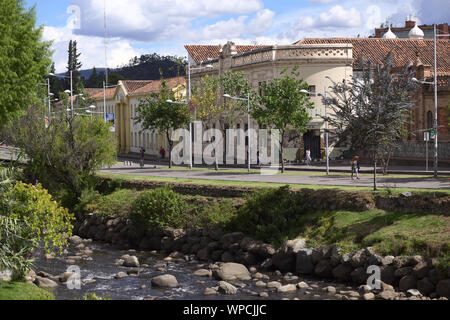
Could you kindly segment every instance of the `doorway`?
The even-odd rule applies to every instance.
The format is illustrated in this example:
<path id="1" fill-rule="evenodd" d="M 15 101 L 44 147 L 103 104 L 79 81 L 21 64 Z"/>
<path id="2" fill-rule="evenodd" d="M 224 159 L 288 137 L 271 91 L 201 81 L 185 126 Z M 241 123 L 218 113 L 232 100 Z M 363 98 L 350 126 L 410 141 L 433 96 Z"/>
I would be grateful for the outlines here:
<path id="1" fill-rule="evenodd" d="M 313 131 L 309 130 L 308 132 L 304 134 L 303 138 L 304 144 L 304 153 L 303 157 L 306 158 L 306 150 L 310 149 L 311 153 L 311 157 L 313 160 L 316 159 L 321 159 L 321 157 L 320 135 L 318 136 L 314 135 Z"/>

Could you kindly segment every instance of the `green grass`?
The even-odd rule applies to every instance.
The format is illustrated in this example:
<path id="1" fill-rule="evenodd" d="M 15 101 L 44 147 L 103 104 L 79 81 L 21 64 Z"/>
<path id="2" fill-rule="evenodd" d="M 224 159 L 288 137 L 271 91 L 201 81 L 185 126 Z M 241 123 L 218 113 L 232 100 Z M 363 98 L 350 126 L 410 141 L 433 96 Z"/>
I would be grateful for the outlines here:
<path id="1" fill-rule="evenodd" d="M 373 210 L 365 212 L 338 211 L 329 213 L 312 213 L 302 217 L 303 229 L 302 236 L 306 236 L 314 246 L 324 244 L 336 244 L 349 252 L 354 250 L 371 246 L 375 247 L 378 253 L 382 255 L 414 255 L 419 254 L 434 257 L 442 257 L 450 248 L 450 217 L 441 215 L 418 213 L 404 213 L 388 212 L 381 210 Z"/>
<path id="2" fill-rule="evenodd" d="M 0 300 L 56 300 L 52 293 L 46 290 L 25 282 L 6 282 L 0 281 Z"/>
<path id="3" fill-rule="evenodd" d="M 203 185 L 230 186 L 256 188 L 277 188 L 283 186 L 288 185 L 295 190 L 306 188 L 317 190 L 320 189 L 335 189 L 351 191 L 374 192 L 372 187 L 343 186 L 327 185 L 295 184 L 270 183 L 266 182 L 227 181 L 223 180 L 195 179 L 181 178 L 159 177 L 146 176 L 142 175 L 107 173 L 98 173 L 99 177 L 116 178 L 133 181 L 149 181 L 173 183 Z M 450 194 L 450 189 L 434 189 L 412 188 L 378 188 L 380 189 L 374 193 L 382 193 L 391 192 L 394 194 L 398 194 L 404 192 L 417 192 L 430 193 L 437 192 Z"/>

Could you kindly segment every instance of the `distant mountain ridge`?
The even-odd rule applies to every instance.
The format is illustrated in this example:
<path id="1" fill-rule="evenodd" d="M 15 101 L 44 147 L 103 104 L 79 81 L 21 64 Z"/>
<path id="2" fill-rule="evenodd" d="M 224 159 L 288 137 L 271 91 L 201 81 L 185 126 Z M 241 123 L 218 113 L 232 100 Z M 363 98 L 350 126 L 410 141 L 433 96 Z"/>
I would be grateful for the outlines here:
<path id="1" fill-rule="evenodd" d="M 112 85 L 117 84 L 118 80 L 122 79 L 131 80 L 158 80 L 162 78 L 172 78 L 186 75 L 186 61 L 181 58 L 170 56 L 160 56 L 157 54 L 147 54 L 140 57 L 135 57 L 131 59 L 128 65 L 118 68 L 113 68 L 109 69 L 109 84 Z M 83 80 L 85 87 L 89 87 L 91 77 L 92 77 L 94 68 L 88 69 L 80 70 L 80 75 Z M 98 78 L 103 82 L 104 78 L 105 68 L 96 68 Z M 65 73 L 58 74 L 65 77 L 66 73 Z"/>

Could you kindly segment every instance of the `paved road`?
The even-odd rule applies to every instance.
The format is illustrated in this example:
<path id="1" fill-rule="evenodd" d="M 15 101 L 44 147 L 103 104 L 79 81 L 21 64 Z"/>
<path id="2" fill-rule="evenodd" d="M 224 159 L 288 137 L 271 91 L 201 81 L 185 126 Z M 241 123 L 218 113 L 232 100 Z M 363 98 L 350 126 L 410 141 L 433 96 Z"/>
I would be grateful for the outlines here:
<path id="1" fill-rule="evenodd" d="M 210 180 L 257 182 L 296 184 L 309 184 L 326 185 L 373 187 L 373 179 L 369 177 L 364 177 L 359 180 L 352 181 L 349 176 L 328 176 L 323 175 L 317 176 L 300 175 L 288 174 L 264 175 L 257 173 L 248 174 L 243 172 L 241 173 L 232 172 L 229 170 L 222 170 L 218 172 L 213 171 L 209 171 L 170 170 L 166 167 L 152 167 L 147 165 L 143 170 L 136 164 L 130 167 L 119 164 L 107 169 L 101 171 L 105 173 L 109 173 L 135 175 L 159 177 Z M 379 177 L 378 182 L 379 187 L 415 188 L 434 189 L 450 189 L 450 177 L 446 179 L 420 178 L 387 178 Z"/>

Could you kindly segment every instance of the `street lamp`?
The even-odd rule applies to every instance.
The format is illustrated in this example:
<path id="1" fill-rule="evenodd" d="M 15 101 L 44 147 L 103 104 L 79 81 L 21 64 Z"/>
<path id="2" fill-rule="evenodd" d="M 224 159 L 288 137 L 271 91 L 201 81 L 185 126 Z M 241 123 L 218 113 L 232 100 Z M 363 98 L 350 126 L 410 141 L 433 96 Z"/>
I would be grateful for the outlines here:
<path id="1" fill-rule="evenodd" d="M 50 77 L 51 76 L 62 78 L 70 78 L 70 91 L 68 90 L 63 91 L 71 95 L 71 109 L 73 110 L 73 97 L 74 99 L 73 92 L 73 72 L 71 69 L 70 73 L 70 77 L 63 76 L 57 75 L 53 73 L 49 73 Z M 82 96 L 82 94 L 79 95 Z M 72 113 L 73 116 L 73 111 Z"/>
<path id="2" fill-rule="evenodd" d="M 190 137 L 189 141 L 190 159 L 190 164 L 189 164 L 191 171 L 193 168 L 193 158 L 192 139 L 192 122 L 190 119 L 189 128 L 189 133 Z M 165 101 L 170 104 L 187 105 L 189 108 L 189 103 L 185 101 L 178 102 L 176 101 L 171 100 L 167 100 Z"/>
<path id="3" fill-rule="evenodd" d="M 329 124 L 327 116 L 327 105 L 325 102 L 325 109 L 326 127 L 325 131 L 326 149 L 326 173 L 328 176 L 330 172 L 329 153 L 329 131 L 328 133 L 329 128 Z M 312 96 L 318 96 L 322 97 L 326 99 L 327 97 L 327 93 L 325 88 L 324 93 L 324 94 L 312 92 L 310 92 L 304 89 L 300 90 L 301 91 L 299 92 L 303 94 L 308 94 Z M 316 116 L 318 116 L 317 113 Z"/>
<path id="4" fill-rule="evenodd" d="M 224 94 L 223 97 L 235 100 L 246 101 L 247 101 L 248 107 L 248 139 L 249 137 L 248 146 L 248 168 L 249 174 L 251 171 L 251 132 L 250 105 L 250 94 L 249 92 L 247 98 L 234 97 L 228 94 Z"/>
<path id="5" fill-rule="evenodd" d="M 439 127 L 438 122 L 438 114 L 437 91 L 438 91 L 437 84 L 437 37 L 446 37 L 450 36 L 450 34 L 437 34 L 436 24 L 434 24 L 434 78 L 434 82 L 429 82 L 417 80 L 416 78 L 412 78 L 413 81 L 418 83 L 425 84 L 434 85 L 434 123 L 435 139 L 434 144 L 435 148 L 434 161 L 434 177 L 437 178 L 438 174 L 438 131 Z"/>

